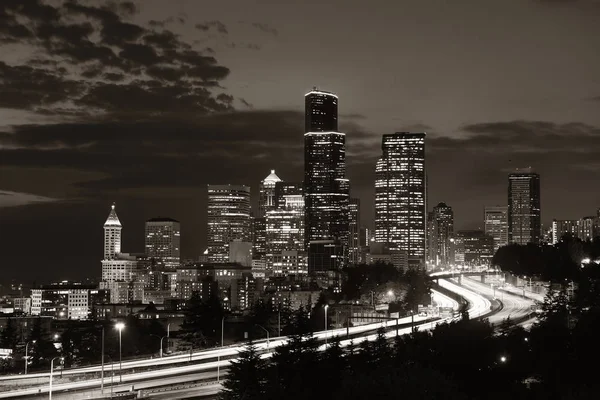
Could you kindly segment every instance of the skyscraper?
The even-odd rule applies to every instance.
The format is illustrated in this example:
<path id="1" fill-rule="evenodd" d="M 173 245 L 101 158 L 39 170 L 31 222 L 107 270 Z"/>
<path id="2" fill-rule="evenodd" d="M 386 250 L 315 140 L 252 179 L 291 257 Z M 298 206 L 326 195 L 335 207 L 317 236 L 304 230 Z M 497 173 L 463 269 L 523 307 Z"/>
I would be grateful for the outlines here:
<path id="1" fill-rule="evenodd" d="M 110 260 L 116 258 L 116 254 L 121 253 L 121 236 L 122 226 L 115 210 L 115 204 L 113 203 L 108 217 L 104 225 L 104 260 Z"/>
<path id="2" fill-rule="evenodd" d="M 356 198 L 350 198 L 349 207 L 349 255 L 348 260 L 350 264 L 356 265 L 361 262 L 361 240 L 360 233 L 361 235 L 360 222 L 360 199 Z"/>
<path id="3" fill-rule="evenodd" d="M 404 133 L 385 134 L 382 139 L 382 156 L 378 161 L 376 167 L 375 198 L 375 241 L 386 245 L 390 251 L 401 251 L 407 253 L 409 267 L 425 266 L 426 232 L 426 183 L 425 160 L 425 133 Z"/>
<path id="4" fill-rule="evenodd" d="M 309 260 L 309 270 L 313 272 L 322 272 L 338 268 L 346 262 L 348 243 L 348 224 L 349 182 L 346 178 L 345 149 L 345 134 L 338 131 L 338 96 L 332 93 L 315 89 L 305 95 L 305 167 L 304 183 L 305 205 L 305 244 L 310 254 L 327 244 L 327 255 L 320 255 Z M 332 259 L 331 254 L 336 255 Z"/>
<path id="5" fill-rule="evenodd" d="M 259 217 L 264 217 L 267 211 L 274 210 L 278 207 L 277 206 L 275 196 L 275 189 L 276 183 L 283 181 L 275 174 L 275 170 L 271 170 L 271 173 L 263 180 L 261 182 L 259 186 Z"/>
<path id="6" fill-rule="evenodd" d="M 431 215 L 431 236 L 429 241 L 430 245 L 430 259 L 431 267 L 447 267 L 454 262 L 454 255 L 451 240 L 454 235 L 454 215 L 451 207 L 442 202 L 433 208 Z"/>
<path id="7" fill-rule="evenodd" d="M 156 263 L 169 269 L 175 270 L 179 265 L 180 261 L 180 225 L 179 221 L 169 218 L 158 217 L 150 219 L 145 224 L 145 254 Z"/>
<path id="8" fill-rule="evenodd" d="M 251 242 L 251 220 L 250 187 L 242 185 L 208 185 L 208 258 L 210 262 L 217 263 L 224 263 L 229 262 L 229 244 L 234 241 Z"/>
<path id="9" fill-rule="evenodd" d="M 494 252 L 498 250 L 499 248 L 508 244 L 508 206 L 486 206 L 484 209 L 484 228 L 485 234 L 491 236 L 494 240 Z"/>
<path id="10" fill-rule="evenodd" d="M 508 239 L 509 243 L 525 244 L 530 243 L 539 244 L 541 235 L 540 183 L 540 178 L 539 174 L 532 172 L 529 168 L 524 171 L 517 170 L 516 172 L 509 174 L 508 197 Z"/>

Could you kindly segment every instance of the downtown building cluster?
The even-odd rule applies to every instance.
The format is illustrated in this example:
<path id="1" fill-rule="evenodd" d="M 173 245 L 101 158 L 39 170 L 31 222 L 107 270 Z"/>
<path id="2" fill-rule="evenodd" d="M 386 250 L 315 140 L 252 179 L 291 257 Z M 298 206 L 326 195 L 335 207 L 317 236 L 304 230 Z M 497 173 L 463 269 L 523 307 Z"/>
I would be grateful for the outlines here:
<path id="1" fill-rule="evenodd" d="M 599 235 L 599 215 L 572 221 L 554 220 L 551 230 L 542 230 L 540 176 L 529 168 L 508 174 L 506 204 L 484 206 L 481 230 L 455 230 L 455 216 L 451 206 L 443 202 L 429 209 L 426 158 L 426 134 L 422 132 L 400 132 L 382 135 L 381 155 L 374 166 L 374 222 L 362 224 L 360 199 L 351 196 L 351 183 L 346 174 L 346 134 L 338 130 L 338 95 L 315 88 L 305 94 L 304 153 L 304 178 L 302 182 L 285 181 L 272 170 L 258 185 L 258 206 L 253 213 L 251 186 L 242 184 L 208 184 L 207 189 L 207 248 L 196 260 L 181 259 L 181 224 L 174 219 L 161 217 L 148 219 L 145 224 L 143 253 L 127 253 L 121 247 L 123 227 L 113 204 L 105 222 L 100 282 L 97 286 L 64 283 L 34 288 L 30 296 L 15 296 L 14 310 L 25 314 L 46 316 L 58 319 L 113 318 L 135 313 L 145 313 L 149 304 L 159 310 L 154 315 L 177 316 L 195 292 L 204 300 L 216 295 L 227 310 L 244 312 L 259 300 L 269 300 L 277 307 L 283 304 L 296 308 L 316 301 L 321 289 L 340 291 L 344 267 L 359 264 L 389 263 L 402 270 L 487 266 L 498 249 L 510 243 L 524 244 L 556 243 L 565 232 L 585 240 Z"/>

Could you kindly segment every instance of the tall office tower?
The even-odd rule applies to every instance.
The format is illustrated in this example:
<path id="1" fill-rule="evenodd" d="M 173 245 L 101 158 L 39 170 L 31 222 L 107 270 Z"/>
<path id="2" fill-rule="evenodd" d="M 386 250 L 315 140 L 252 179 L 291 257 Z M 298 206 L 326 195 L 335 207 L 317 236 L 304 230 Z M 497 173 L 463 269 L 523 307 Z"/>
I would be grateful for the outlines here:
<path id="1" fill-rule="evenodd" d="M 431 262 L 433 263 L 432 267 L 447 267 L 454 262 L 454 256 L 451 239 L 453 239 L 454 233 L 454 215 L 451 207 L 442 202 L 433 208 L 431 215 L 431 230 L 430 249 L 432 257 Z"/>
<path id="2" fill-rule="evenodd" d="M 348 261 L 350 264 L 357 265 L 361 262 L 361 240 L 360 233 L 361 235 L 360 222 L 360 199 L 356 198 L 350 198 L 349 207 L 349 244 L 348 255 L 349 253 Z"/>
<path id="3" fill-rule="evenodd" d="M 382 156 L 376 164 L 375 200 L 375 241 L 387 246 L 391 252 L 406 252 L 408 259 L 408 268 L 424 266 L 425 262 L 426 238 L 426 184 L 425 161 L 425 133 L 395 133 L 382 136 Z"/>
<path id="4" fill-rule="evenodd" d="M 274 210 L 277 208 L 275 194 L 275 187 L 277 182 L 282 182 L 282 180 L 275 174 L 275 170 L 271 170 L 271 173 L 263 180 L 261 182 L 259 186 L 259 217 L 264 217 L 267 211 Z"/>
<path id="5" fill-rule="evenodd" d="M 266 261 L 266 217 L 252 217 L 252 234 L 253 260 L 257 260 Z"/>
<path id="6" fill-rule="evenodd" d="M 552 226 L 551 230 L 552 234 L 551 240 L 551 244 L 555 244 L 559 242 L 563 236 L 568 234 L 573 238 L 578 237 L 579 231 L 578 220 L 558 220 L 554 219 L 552 222 Z"/>
<path id="7" fill-rule="evenodd" d="M 208 256 L 209 262 L 216 263 L 225 263 L 229 262 L 229 244 L 234 241 L 251 242 L 251 220 L 250 187 L 242 185 L 208 185 Z"/>
<path id="8" fill-rule="evenodd" d="M 181 233 L 179 221 L 169 218 L 158 217 L 147 220 L 145 226 L 145 250 L 146 256 L 154 261 L 156 265 L 163 266 L 168 269 L 176 270 L 180 263 L 180 235 Z"/>
<path id="9" fill-rule="evenodd" d="M 122 226 L 115 210 L 115 204 L 112 204 L 110 213 L 104 225 L 104 260 L 110 260 L 116 258 L 116 254 L 121 253 L 121 236 Z"/>
<path id="10" fill-rule="evenodd" d="M 309 252 L 309 271 L 317 273 L 323 273 L 340 268 L 344 264 L 347 257 L 348 233 L 349 182 L 346 178 L 345 147 L 345 134 L 338 131 L 338 95 L 314 89 L 305 95 L 305 170 L 304 179 L 305 211 L 305 244 Z"/>
<path id="11" fill-rule="evenodd" d="M 484 228 L 485 234 L 491 236 L 494 240 L 494 252 L 496 252 L 499 248 L 508 245 L 508 206 L 486 206 L 484 209 Z"/>
<path id="12" fill-rule="evenodd" d="M 508 239 L 509 243 L 515 243 L 523 245 L 530 243 L 539 244 L 541 235 L 540 183 L 540 178 L 539 174 L 532 172 L 531 167 L 523 171 L 519 170 L 513 173 L 509 174 L 508 197 Z"/>

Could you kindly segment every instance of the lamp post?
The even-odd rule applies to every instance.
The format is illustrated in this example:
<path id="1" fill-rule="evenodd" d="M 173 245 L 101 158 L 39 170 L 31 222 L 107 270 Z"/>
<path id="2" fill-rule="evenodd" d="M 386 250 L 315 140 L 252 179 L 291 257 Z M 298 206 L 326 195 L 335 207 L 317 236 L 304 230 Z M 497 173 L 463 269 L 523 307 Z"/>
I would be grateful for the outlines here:
<path id="1" fill-rule="evenodd" d="M 106 355 L 109 359 L 111 363 L 111 399 L 113 396 L 114 378 L 114 360 L 108 355 Z"/>
<path id="2" fill-rule="evenodd" d="M 63 360 L 63 358 L 59 356 L 57 357 L 52 358 L 51 363 L 50 375 L 49 380 L 49 400 L 53 399 L 52 398 L 52 391 L 53 375 L 53 371 L 54 367 L 53 366 L 54 360 L 59 359 Z"/>
<path id="3" fill-rule="evenodd" d="M 28 346 L 30 343 L 35 344 L 36 342 L 36 340 L 32 340 L 34 341 L 29 341 L 26 343 L 25 354 L 25 369 L 24 374 L 26 375 L 28 371 Z"/>
<path id="4" fill-rule="evenodd" d="M 119 333 L 119 380 L 121 384 L 122 382 L 122 331 L 125 327 L 125 324 L 122 322 L 118 322 L 115 326 Z"/>
<path id="5" fill-rule="evenodd" d="M 225 316 L 222 317 L 221 326 L 221 348 L 225 347 L 224 346 L 224 322 Z M 217 370 L 217 381 L 220 382 L 220 352 L 218 353 Z"/>
<path id="6" fill-rule="evenodd" d="M 160 342 L 160 352 L 159 354 L 161 359 L 163 356 L 163 340 L 168 337 L 166 336 L 162 336 L 162 337 L 158 335 L 153 334 L 149 335 L 152 336 L 159 338 Z"/>
<path id="7" fill-rule="evenodd" d="M 329 307 L 329 305 L 325 305 L 324 308 L 324 314 L 325 318 L 324 322 L 325 326 L 325 344 L 327 344 L 327 340 L 328 324 L 327 312 Z"/>
<path id="8" fill-rule="evenodd" d="M 105 330 L 104 326 L 102 326 L 102 330 L 101 355 L 101 394 L 105 393 L 104 392 L 104 358 L 105 340 L 104 342 L 105 336 Z"/>
<path id="9" fill-rule="evenodd" d="M 170 347 L 170 327 L 171 323 L 168 323 L 167 326 L 167 340 L 166 351 L 168 354 Z"/>
<path id="10" fill-rule="evenodd" d="M 267 338 L 267 349 L 269 346 L 269 331 L 260 325 L 256 324 L 256 326 L 257 326 L 266 332 Z"/>

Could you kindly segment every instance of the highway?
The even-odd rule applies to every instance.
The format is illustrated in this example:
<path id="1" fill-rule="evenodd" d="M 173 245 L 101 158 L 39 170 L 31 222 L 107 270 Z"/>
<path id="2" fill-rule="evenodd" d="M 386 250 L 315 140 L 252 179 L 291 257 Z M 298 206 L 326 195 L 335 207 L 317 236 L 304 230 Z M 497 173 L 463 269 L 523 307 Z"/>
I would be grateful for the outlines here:
<path id="1" fill-rule="evenodd" d="M 189 353 L 169 356 L 161 358 L 150 358 L 122 362 L 122 370 L 127 374 L 127 370 L 167 365 L 172 364 L 179 364 L 191 361 L 197 361 L 236 354 L 241 347 L 237 344 L 220 348 L 199 351 L 192 353 L 191 358 Z M 333 329 L 326 331 L 317 332 L 313 335 L 318 339 L 321 339 L 338 335 L 343 336 L 347 334 L 357 334 L 373 330 L 383 326 L 391 327 L 396 325 L 396 320 L 390 320 L 385 323 L 380 322 L 348 328 Z M 63 376 L 87 374 L 92 373 L 99 373 L 102 369 L 102 365 L 93 365 L 95 366 L 67 369 L 61 372 Z M 40 378 L 49 378 L 49 372 L 43 372 L 39 373 L 33 373 L 26 375 L 12 375 L 0 377 L 0 387 L 3 381 L 10 381 L 13 383 L 17 380 Z M 433 291 L 434 301 L 440 305 L 458 308 L 458 303 L 452 299 L 438 292 Z M 269 346 L 277 346 L 287 340 L 287 337 L 278 337 L 270 338 L 268 342 Z M 105 373 L 113 368 L 118 369 L 120 364 L 116 361 L 114 365 L 110 363 L 105 363 L 104 369 Z M 406 324 L 411 323 L 412 317 L 404 317 L 397 320 L 398 324 Z M 414 315 L 414 322 L 419 323 L 430 318 Z M 255 342 L 258 346 L 267 345 L 267 340 L 263 339 Z"/>
<path id="2" fill-rule="evenodd" d="M 200 374 L 221 367 L 227 367 L 231 359 L 206 362 L 191 365 L 175 366 L 163 369 L 131 373 L 122 375 L 122 384 L 117 384 L 113 388 L 114 392 L 129 390 L 132 386 L 136 390 L 195 381 Z M 483 316 L 490 313 L 490 301 L 471 291 L 446 280 L 440 280 L 440 285 L 464 297 L 471 305 L 469 313 L 472 318 Z M 59 398 L 61 392 L 68 392 L 88 391 L 90 397 L 92 392 L 97 393 L 101 382 L 99 378 L 93 378 L 70 382 L 59 382 L 55 380 L 53 387 L 54 397 Z M 374 340 L 378 335 L 366 333 L 382 326 L 394 327 L 396 323 L 405 324 L 411 321 L 411 317 L 404 318 L 349 328 L 350 334 L 365 333 L 364 340 Z M 150 360 L 139 360 L 123 363 L 123 368 L 136 368 L 147 366 L 181 363 L 189 360 L 190 355 L 184 355 Z M 197 361 L 221 357 L 234 356 L 245 347 L 241 344 L 227 347 L 194 353 L 193 360 Z M 33 396 L 48 392 L 49 388 L 46 383 L 28 388 L 14 390 L 0 393 L 0 398 L 12 398 Z M 270 357 L 273 348 L 285 342 L 288 338 L 283 337 L 255 343 L 258 349 L 265 352 L 262 357 Z M 414 315 L 414 323 L 422 330 L 431 329 L 444 320 L 438 320 L 423 324 L 428 318 Z M 336 336 L 344 337 L 346 333 L 346 328 L 314 333 L 315 337 L 320 338 Z M 63 375 L 69 374 L 96 372 L 100 370 L 99 366 L 64 370 Z M 109 394 L 111 379 L 111 366 L 107 365 L 105 369 L 105 392 Z M 449 302 L 457 306 L 457 302 L 437 292 L 433 294 L 435 302 Z M 411 333 L 412 327 L 399 329 L 399 334 Z M 347 346 L 352 340 L 346 339 L 341 341 L 341 346 Z M 115 375 L 114 380 L 118 379 L 118 364 L 114 364 Z M 396 335 L 396 331 L 392 330 L 385 335 L 390 338 Z M 2 377 L 3 381 L 7 379 L 23 378 L 23 376 Z M 31 374 L 40 377 L 45 377 L 49 373 Z M 89 398 L 83 393 L 76 398 Z M 318 348 L 323 351 L 327 345 L 323 344 Z M 208 391 L 215 389 L 207 387 L 201 390 Z M 458 317 L 452 317 L 444 321 L 450 321 Z"/>
<path id="3" fill-rule="evenodd" d="M 220 348 L 199 351 L 192 353 L 169 356 L 161 358 L 152 358 L 130 361 L 124 361 L 121 366 L 124 371 L 132 369 L 182 363 L 190 361 L 197 361 L 235 354 L 243 347 L 237 344 Z M 346 328 L 334 329 L 326 331 L 317 332 L 313 335 L 318 339 L 337 335 L 356 334 L 374 330 L 384 325 L 389 326 L 396 326 L 396 320 L 391 320 L 384 324 L 380 322 L 348 328 L 348 333 Z M 65 369 L 62 373 L 63 376 L 84 374 L 89 373 L 97 373 L 101 371 L 102 365 L 96 365 L 94 366 L 69 369 Z M 49 377 L 49 372 L 44 372 L 25 375 L 13 375 L 0 377 L 0 386 L 2 381 L 10 381 L 37 378 L 45 378 Z M 258 347 L 277 346 L 287 340 L 287 337 L 275 337 L 268 340 L 265 339 L 254 342 Z M 104 367 L 105 373 L 112 368 L 119 369 L 119 363 L 115 362 L 113 366 L 111 363 L 106 363 Z M 404 324 L 411 323 L 411 317 L 398 318 L 398 324 Z M 414 315 L 414 322 L 418 323 L 428 319 L 430 317 L 422 317 Z M 447 301 L 448 298 L 438 293 L 437 296 Z"/>
<path id="4" fill-rule="evenodd" d="M 534 301 L 530 299 L 526 299 L 497 288 L 493 290 L 489 285 L 463 276 L 462 281 L 462 285 L 468 289 L 479 293 L 490 298 L 496 298 L 502 303 L 503 307 L 500 311 L 488 317 L 490 323 L 496 325 L 500 324 L 505 319 L 510 318 L 514 320 L 524 318 L 531 314 Z"/>

